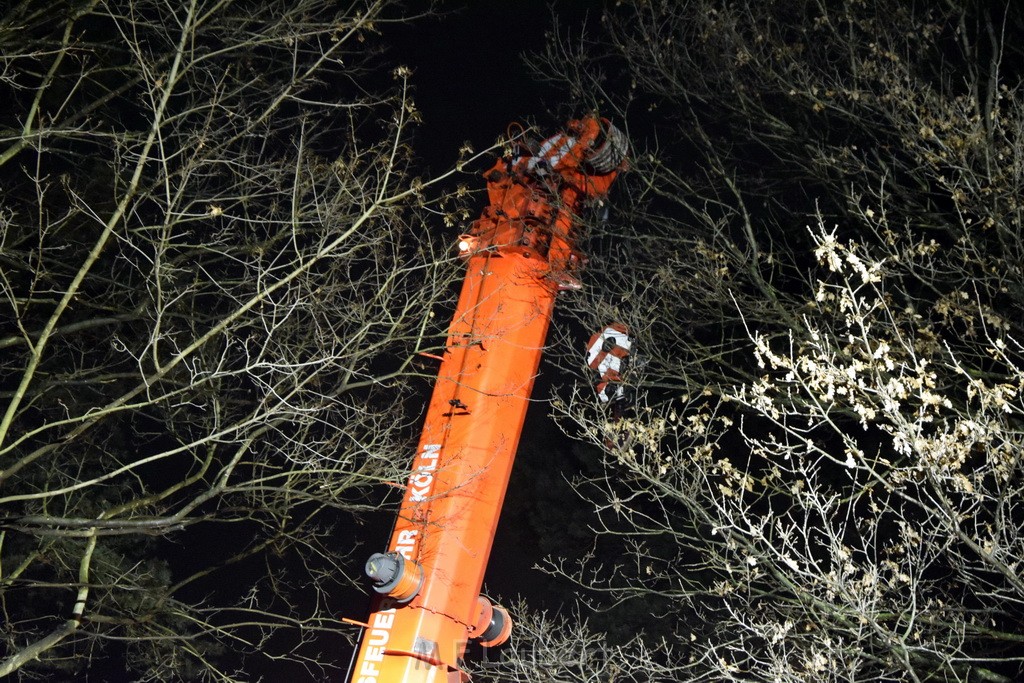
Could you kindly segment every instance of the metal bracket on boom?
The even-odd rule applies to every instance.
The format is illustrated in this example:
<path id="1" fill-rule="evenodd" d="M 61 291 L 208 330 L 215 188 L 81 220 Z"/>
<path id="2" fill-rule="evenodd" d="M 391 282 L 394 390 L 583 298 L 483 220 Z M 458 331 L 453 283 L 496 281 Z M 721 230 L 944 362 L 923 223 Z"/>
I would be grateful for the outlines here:
<path id="1" fill-rule="evenodd" d="M 507 610 L 499 605 L 494 605 L 488 598 L 478 595 L 477 602 L 479 613 L 473 628 L 469 633 L 469 637 L 476 640 L 482 647 L 494 647 L 505 643 L 511 635 L 512 621 Z"/>

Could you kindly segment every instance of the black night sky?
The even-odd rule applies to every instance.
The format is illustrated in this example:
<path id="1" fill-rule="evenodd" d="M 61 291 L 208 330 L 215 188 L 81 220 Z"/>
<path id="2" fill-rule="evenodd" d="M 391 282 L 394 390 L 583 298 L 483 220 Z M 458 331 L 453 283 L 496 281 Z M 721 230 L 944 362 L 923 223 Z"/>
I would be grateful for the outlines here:
<path id="1" fill-rule="evenodd" d="M 553 115 L 566 107 L 566 95 L 532 78 L 525 60 L 529 54 L 543 50 L 547 33 L 553 30 L 553 17 L 557 17 L 561 32 L 582 30 L 585 25 L 597 21 L 603 3 L 584 0 L 527 0 L 488 2 L 449 1 L 440 3 L 438 16 L 428 17 L 407 26 L 395 27 L 391 31 L 394 58 L 414 68 L 417 105 L 425 118 L 416 142 L 417 151 L 434 171 L 452 165 L 463 141 L 469 141 L 479 148 L 494 141 L 511 122 L 528 119 L 554 126 Z"/>

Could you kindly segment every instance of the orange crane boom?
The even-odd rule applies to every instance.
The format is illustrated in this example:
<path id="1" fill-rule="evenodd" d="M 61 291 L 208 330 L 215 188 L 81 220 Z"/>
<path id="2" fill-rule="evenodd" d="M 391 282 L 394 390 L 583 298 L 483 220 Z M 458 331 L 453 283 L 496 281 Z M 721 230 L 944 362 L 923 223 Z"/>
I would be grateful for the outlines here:
<path id="1" fill-rule="evenodd" d="M 486 174 L 489 204 L 458 245 L 468 265 L 419 443 L 387 552 L 372 555 L 365 566 L 376 594 L 351 671 L 351 683 L 452 683 L 470 680 L 459 664 L 471 639 L 489 647 L 506 641 L 512 626 L 508 613 L 479 594 L 558 290 L 579 288 L 576 274 L 582 258 L 574 248 L 576 215 L 586 202 L 602 199 L 625 164 L 626 137 L 605 119 L 588 117 L 569 122 L 565 131 L 533 146 L 520 156 L 501 158 Z"/>

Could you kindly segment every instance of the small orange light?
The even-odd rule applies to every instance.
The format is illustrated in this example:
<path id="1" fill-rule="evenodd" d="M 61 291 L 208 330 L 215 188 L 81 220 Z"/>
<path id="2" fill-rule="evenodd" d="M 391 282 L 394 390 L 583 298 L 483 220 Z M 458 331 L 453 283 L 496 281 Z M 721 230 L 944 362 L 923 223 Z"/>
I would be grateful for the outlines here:
<path id="1" fill-rule="evenodd" d="M 458 242 L 458 247 L 461 252 L 466 252 L 470 250 L 471 244 L 467 239 L 463 239 Z"/>

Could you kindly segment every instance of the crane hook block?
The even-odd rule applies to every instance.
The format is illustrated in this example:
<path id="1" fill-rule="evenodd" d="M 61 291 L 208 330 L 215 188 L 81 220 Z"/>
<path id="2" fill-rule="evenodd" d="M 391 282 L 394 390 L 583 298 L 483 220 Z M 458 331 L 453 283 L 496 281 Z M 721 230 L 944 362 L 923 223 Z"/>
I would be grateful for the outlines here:
<path id="1" fill-rule="evenodd" d="M 592 143 L 593 147 L 587 159 L 588 166 L 595 172 L 599 174 L 609 173 L 621 167 L 629 151 L 628 141 L 624 133 L 614 126 L 606 119 L 600 119 L 599 133 Z"/>
<path id="2" fill-rule="evenodd" d="M 373 587 L 376 592 L 390 597 L 402 604 L 409 602 L 417 595 L 424 581 L 424 575 L 422 567 L 414 561 L 407 560 L 403 555 L 397 552 L 375 553 L 367 560 L 365 567 L 365 573 L 373 582 Z"/>

